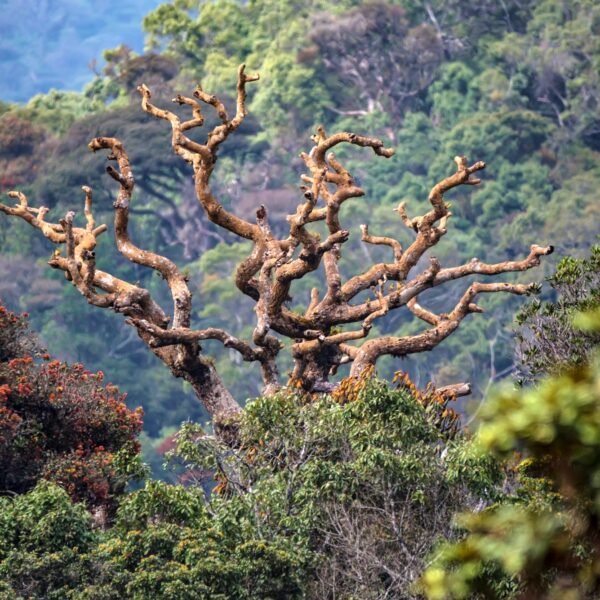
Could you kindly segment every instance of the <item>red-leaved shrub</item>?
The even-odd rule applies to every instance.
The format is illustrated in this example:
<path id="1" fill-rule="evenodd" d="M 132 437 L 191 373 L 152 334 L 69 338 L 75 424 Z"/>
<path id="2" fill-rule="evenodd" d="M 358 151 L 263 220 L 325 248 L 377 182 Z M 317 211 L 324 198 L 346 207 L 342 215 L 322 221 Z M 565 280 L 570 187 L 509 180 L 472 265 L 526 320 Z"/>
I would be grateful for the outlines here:
<path id="1" fill-rule="evenodd" d="M 117 387 L 103 383 L 104 374 L 87 371 L 81 363 L 71 365 L 50 359 L 49 354 L 14 356 L 15 352 L 30 348 L 28 343 L 19 343 L 19 338 L 28 337 L 26 317 L 16 315 L 0 306 L 0 357 L 5 360 L 0 361 L 0 492 L 23 493 L 34 487 L 40 478 L 55 482 L 64 487 L 74 500 L 84 501 L 90 506 L 109 506 L 115 497 L 122 492 L 135 469 L 131 468 L 139 453 L 138 435 L 142 427 L 142 409 L 129 410 L 124 403 L 125 395 L 120 393 Z M 11 349 L 2 344 L 10 339 Z"/>

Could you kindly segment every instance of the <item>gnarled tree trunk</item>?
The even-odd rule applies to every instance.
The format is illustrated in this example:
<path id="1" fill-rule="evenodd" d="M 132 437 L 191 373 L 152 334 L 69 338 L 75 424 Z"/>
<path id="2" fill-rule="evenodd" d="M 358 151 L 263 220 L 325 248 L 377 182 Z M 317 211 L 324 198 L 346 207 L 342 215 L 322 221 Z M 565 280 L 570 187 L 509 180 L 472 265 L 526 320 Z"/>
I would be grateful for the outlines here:
<path id="1" fill-rule="evenodd" d="M 382 355 L 403 356 L 432 349 L 458 328 L 465 316 L 483 311 L 474 301 L 480 293 L 506 292 L 520 295 L 532 290 L 531 285 L 475 282 L 468 287 L 456 305 L 444 314 L 434 314 L 416 301 L 423 291 L 471 275 L 487 277 L 513 271 L 523 271 L 538 265 L 542 256 L 552 253 L 552 247 L 531 246 L 530 254 L 521 260 L 487 264 L 475 259 L 461 266 L 443 266 L 433 256 L 424 272 L 411 276 L 421 259 L 446 233 L 451 214 L 443 194 L 458 186 L 479 184 L 476 173 L 486 167 L 482 161 L 469 165 L 464 157 L 455 157 L 456 171 L 432 187 L 429 199 L 432 208 L 423 215 L 409 218 L 403 202 L 397 207 L 400 222 L 416 237 L 405 249 L 395 238 L 371 235 L 366 224 L 362 226 L 362 242 L 390 247 L 390 261 L 376 264 L 344 281 L 339 268 L 343 248 L 351 233 L 340 225 L 343 204 L 364 195 L 364 191 L 330 150 L 342 143 L 371 149 L 377 156 L 389 158 L 394 152 L 377 139 L 345 132 L 328 135 L 321 127 L 313 137 L 313 150 L 301 155 L 309 173 L 303 175 L 302 198 L 293 214 L 288 216 L 289 234 L 279 239 L 273 235 L 265 206 L 259 206 L 253 223 L 225 209 L 208 187 L 220 146 L 240 125 L 246 115 L 246 83 L 258 80 L 258 75 L 247 75 L 242 64 L 238 73 L 236 113 L 231 119 L 221 101 L 198 87 L 192 97 L 176 96 L 173 101 L 191 108 L 192 117 L 184 122 L 173 112 L 152 105 L 150 89 L 140 85 L 143 111 L 171 123 L 172 149 L 193 168 L 196 194 L 209 219 L 222 228 L 252 243 L 252 252 L 241 261 L 234 278 L 239 291 L 256 301 L 256 323 L 251 340 L 242 340 L 219 328 L 194 329 L 191 322 L 192 296 L 185 276 L 169 258 L 139 247 L 129 238 L 128 223 L 134 188 L 132 168 L 122 143 L 117 138 L 97 137 L 88 144 L 92 151 L 108 150 L 108 159 L 116 163 L 106 170 L 117 183 L 114 225 L 117 248 L 127 260 L 158 272 L 169 287 L 173 304 L 168 314 L 152 298 L 148 290 L 115 277 L 96 268 L 95 249 L 98 237 L 108 229 L 106 225 L 96 226 L 92 210 L 92 190 L 85 186 L 85 227 L 75 227 L 73 211 L 55 223 L 46 222 L 47 207 L 32 208 L 21 192 L 8 192 L 18 203 L 13 207 L 0 204 L 0 211 L 25 220 L 53 243 L 66 246 L 65 256 L 56 253 L 48 264 L 63 271 L 90 304 L 122 313 L 150 348 L 176 376 L 189 382 L 221 433 L 233 431 L 235 419 L 241 409 L 200 347 L 202 340 L 216 340 L 239 353 L 244 360 L 259 363 L 267 395 L 281 387 L 275 359 L 283 347 L 280 338 L 292 338 L 293 382 L 309 391 L 331 391 L 336 385 L 329 380 L 341 364 L 351 364 L 351 376 L 357 377 L 374 366 Z M 404 305 L 428 327 L 413 336 L 368 338 L 375 320 Z M 302 315 L 286 307 L 293 282 L 318 269 L 324 270 L 326 289 L 312 289 L 310 301 Z M 188 132 L 203 125 L 202 105 L 212 106 L 220 120 L 202 144 L 188 137 Z M 324 241 L 310 228 L 313 223 L 323 221 L 328 231 Z M 466 393 L 469 386 L 460 383 L 444 392 Z"/>

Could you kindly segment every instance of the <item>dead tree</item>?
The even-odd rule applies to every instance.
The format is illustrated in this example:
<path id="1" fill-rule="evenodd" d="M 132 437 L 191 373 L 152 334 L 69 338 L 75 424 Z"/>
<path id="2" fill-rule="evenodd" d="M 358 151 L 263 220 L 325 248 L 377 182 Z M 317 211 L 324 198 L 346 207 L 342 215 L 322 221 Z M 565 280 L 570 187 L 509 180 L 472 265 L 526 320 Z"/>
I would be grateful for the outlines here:
<path id="1" fill-rule="evenodd" d="M 271 232 L 266 207 L 258 208 L 254 223 L 230 213 L 212 194 L 209 185 L 220 145 L 239 127 L 246 115 L 246 83 L 258 80 L 258 75 L 246 75 L 243 64 L 238 72 L 236 113 L 231 119 L 222 101 L 198 87 L 192 97 L 176 96 L 172 101 L 191 108 L 191 119 L 183 121 L 173 112 L 152 105 L 150 90 L 144 85 L 139 86 L 144 111 L 171 124 L 173 150 L 193 168 L 197 198 L 211 222 L 254 244 L 251 253 L 241 261 L 234 276 L 238 290 L 255 301 L 256 323 L 251 340 L 241 340 L 221 328 L 194 329 L 191 322 L 192 298 L 185 276 L 169 258 L 139 247 L 128 237 L 129 210 L 134 190 L 134 179 L 127 153 L 118 138 L 93 138 L 88 147 L 93 151 L 108 150 L 108 159 L 116 165 L 107 167 L 108 174 L 119 184 L 114 206 L 114 226 L 117 249 L 127 260 L 158 271 L 170 289 L 173 304 L 168 314 L 145 289 L 96 268 L 95 248 L 98 236 L 107 230 L 107 225 L 96 225 L 92 212 L 92 190 L 84 186 L 86 226 L 75 226 L 73 211 L 55 223 L 46 221 L 47 207 L 31 208 L 22 192 L 8 192 L 18 203 L 14 206 L 0 205 L 0 211 L 27 221 L 53 243 L 66 247 L 63 255 L 56 251 L 49 266 L 60 269 L 90 304 L 122 313 L 147 345 L 167 366 L 173 375 L 189 382 L 218 427 L 223 427 L 242 410 L 223 383 L 211 360 L 202 354 L 201 341 L 214 339 L 260 365 L 266 394 L 273 394 L 281 385 L 275 359 L 282 348 L 280 337 L 293 339 L 293 380 L 309 392 L 329 391 L 333 387 L 329 379 L 340 364 L 351 363 L 350 375 L 356 377 L 373 366 L 382 355 L 402 356 L 430 350 L 455 331 L 467 315 L 483 311 L 474 301 L 480 293 L 505 292 L 524 295 L 532 286 L 506 283 L 471 283 L 455 306 L 446 314 L 435 314 L 418 304 L 419 294 L 426 290 L 469 275 L 487 276 L 530 269 L 540 263 L 540 257 L 551 253 L 553 248 L 533 245 L 527 258 L 488 265 L 476 258 L 461 266 L 443 267 L 434 256 L 419 274 L 410 276 L 422 257 L 446 234 L 450 213 L 443 194 L 457 186 L 479 184 L 474 174 L 486 166 L 481 161 L 469 166 L 465 157 L 455 157 L 456 172 L 435 185 L 428 196 L 432 207 L 425 215 L 409 218 L 403 203 L 396 209 L 403 224 L 416 235 L 414 241 L 404 249 L 395 238 L 371 235 L 366 224 L 362 226 L 362 242 L 390 247 L 390 261 L 377 264 L 344 281 L 338 268 L 342 250 L 350 234 L 340 222 L 342 204 L 365 193 L 330 150 L 342 143 L 371 149 L 378 156 L 389 158 L 394 153 L 380 140 L 346 132 L 327 135 L 322 127 L 317 130 L 310 153 L 301 155 L 308 171 L 303 177 L 303 197 L 294 214 L 288 216 L 289 235 L 279 240 Z M 402 337 L 388 336 L 368 339 L 374 320 L 403 305 L 428 325 L 421 334 Z M 326 279 L 324 289 L 314 288 L 304 314 L 291 311 L 286 305 L 293 282 L 322 267 Z M 203 125 L 202 105 L 212 105 L 220 120 L 202 144 L 191 139 L 188 132 Z M 310 224 L 324 221 L 328 234 L 322 240 Z M 444 391 L 465 392 L 464 383 Z"/>

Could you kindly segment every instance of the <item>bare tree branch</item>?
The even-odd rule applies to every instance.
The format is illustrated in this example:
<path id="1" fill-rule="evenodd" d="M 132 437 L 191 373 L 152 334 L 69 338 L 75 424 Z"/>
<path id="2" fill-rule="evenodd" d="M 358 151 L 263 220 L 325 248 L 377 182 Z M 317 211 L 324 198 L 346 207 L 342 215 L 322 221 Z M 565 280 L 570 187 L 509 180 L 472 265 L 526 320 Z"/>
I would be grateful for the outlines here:
<path id="1" fill-rule="evenodd" d="M 191 111 L 191 118 L 183 121 L 176 113 L 151 104 L 151 90 L 145 85 L 139 86 L 142 110 L 170 124 L 172 150 L 192 167 L 197 198 L 208 219 L 225 230 L 252 243 L 250 254 L 239 263 L 235 276 L 236 287 L 255 302 L 256 321 L 251 340 L 243 340 L 220 328 L 192 328 L 192 298 L 186 277 L 169 257 L 138 247 L 129 237 L 128 223 L 136 185 L 128 156 L 119 138 L 97 137 L 89 143 L 90 150 L 108 150 L 108 175 L 119 184 L 114 205 L 114 226 L 117 249 L 127 260 L 160 273 L 171 293 L 172 305 L 169 318 L 146 289 L 121 280 L 96 267 L 96 238 L 108 229 L 105 225 L 96 226 L 92 208 L 92 189 L 83 186 L 85 227 L 76 226 L 75 213 L 69 211 L 57 224 L 46 221 L 47 207 L 31 208 L 22 192 L 8 192 L 18 202 L 13 206 L 0 205 L 0 212 L 22 219 L 55 244 L 65 246 L 66 256 L 57 251 L 48 264 L 62 271 L 90 304 L 122 313 L 147 345 L 175 375 L 189 381 L 224 436 L 231 434 L 231 423 L 241 409 L 224 385 L 211 360 L 203 356 L 200 342 L 213 339 L 238 352 L 244 360 L 259 362 L 267 394 L 280 388 L 276 359 L 283 346 L 279 337 L 292 339 L 293 377 L 307 391 L 332 391 L 336 385 L 330 379 L 340 365 L 351 363 L 351 376 L 359 376 L 372 368 L 382 355 L 403 356 L 432 349 L 452 333 L 466 316 L 483 310 L 474 302 L 477 294 L 504 292 L 520 295 L 527 293 L 531 286 L 506 283 L 472 283 L 449 313 L 435 314 L 418 303 L 421 292 L 470 275 L 491 276 L 537 267 L 542 256 L 552 253 L 552 247 L 532 246 L 529 255 L 521 260 L 486 264 L 475 258 L 461 266 L 444 266 L 429 252 L 447 232 L 451 214 L 443 196 L 458 186 L 480 184 L 475 174 L 486 167 L 482 161 L 469 165 L 465 157 L 455 157 L 456 171 L 433 186 L 428 197 L 431 207 L 425 214 L 410 218 L 403 203 L 396 209 L 403 224 L 416 234 L 413 242 L 404 248 L 394 237 L 370 235 L 367 223 L 361 226 L 363 243 L 388 246 L 393 251 L 393 262 L 379 262 L 344 281 L 339 265 L 344 247 L 352 233 L 342 226 L 344 203 L 362 198 L 364 191 L 330 150 L 341 144 L 371 149 L 376 156 L 390 158 L 394 151 L 378 139 L 346 132 L 328 135 L 322 127 L 317 128 L 311 152 L 300 154 L 308 172 L 302 176 L 302 193 L 296 209 L 287 219 L 289 228 L 285 237 L 274 236 L 265 206 L 257 207 L 255 223 L 226 210 L 208 187 L 220 145 L 241 125 L 246 115 L 246 83 L 258 81 L 258 75 L 247 75 L 243 64 L 238 70 L 235 114 L 231 119 L 223 102 L 198 86 L 191 97 L 177 94 L 172 101 Z M 403 306 L 431 327 L 417 335 L 370 337 L 374 321 Z M 307 307 L 299 312 L 288 309 L 293 283 L 319 268 L 325 274 L 326 290 L 312 289 Z M 212 107 L 220 120 L 201 143 L 190 138 L 186 133 L 204 125 L 203 104 Z M 441 395 L 461 395 L 468 392 L 468 383 L 438 389 Z M 323 240 L 311 227 L 322 220 L 327 230 Z M 415 275 L 410 275 L 427 253 L 430 264 Z M 173 226 L 182 226 L 180 216 Z"/>

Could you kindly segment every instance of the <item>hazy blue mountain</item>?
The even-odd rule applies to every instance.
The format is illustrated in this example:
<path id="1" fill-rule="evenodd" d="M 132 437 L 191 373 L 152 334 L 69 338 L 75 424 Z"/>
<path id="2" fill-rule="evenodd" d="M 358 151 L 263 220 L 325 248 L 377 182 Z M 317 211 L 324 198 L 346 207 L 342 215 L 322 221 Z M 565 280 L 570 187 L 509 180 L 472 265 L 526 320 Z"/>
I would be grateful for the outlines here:
<path id="1" fill-rule="evenodd" d="M 138 51 L 143 49 L 142 17 L 159 4 L 159 0 L 0 0 L 0 98 L 7 101 L 25 101 L 33 95 L 55 89 L 79 91 L 92 76 L 89 64 L 95 59 L 102 63 L 102 50 L 124 43 Z"/>

